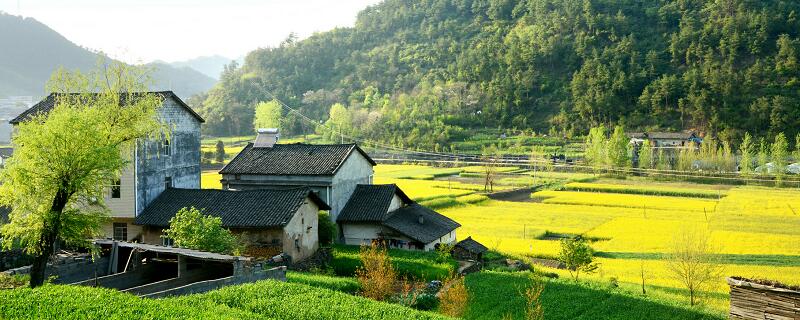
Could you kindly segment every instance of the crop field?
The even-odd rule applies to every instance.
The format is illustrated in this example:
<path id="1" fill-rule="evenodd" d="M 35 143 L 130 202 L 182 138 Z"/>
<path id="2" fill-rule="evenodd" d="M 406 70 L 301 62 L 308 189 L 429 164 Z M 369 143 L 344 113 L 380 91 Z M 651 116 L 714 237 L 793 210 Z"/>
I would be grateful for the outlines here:
<path id="1" fill-rule="evenodd" d="M 209 170 L 201 172 L 201 187 L 204 189 L 221 189 L 222 187 L 220 180 L 222 177 L 222 175 L 218 173 L 218 170 Z"/>
<path id="2" fill-rule="evenodd" d="M 438 314 L 418 311 L 393 304 L 379 302 L 327 289 L 296 283 L 289 283 L 267 280 L 245 285 L 227 287 L 206 293 L 179 297 L 159 299 L 143 299 L 130 294 L 108 289 L 73 286 L 51 285 L 34 290 L 27 288 L 0 291 L 0 319 L 310 319 L 448 319 Z M 299 282 L 315 280 L 307 278 L 299 280 L 290 276 Z"/>
<path id="3" fill-rule="evenodd" d="M 800 284 L 800 190 L 757 187 L 719 187 L 686 183 L 659 182 L 651 184 L 643 180 L 622 180 L 616 185 L 612 179 L 603 179 L 601 183 L 577 183 L 579 191 L 541 191 L 532 195 L 533 202 L 484 201 L 477 204 L 452 207 L 438 211 L 463 224 L 457 237 L 471 236 L 493 249 L 519 256 L 556 257 L 560 248 L 557 239 L 547 238 L 548 234 L 583 235 L 590 239 L 600 266 L 598 272 L 586 278 L 606 282 L 612 277 L 629 286 L 641 282 L 641 268 L 646 269 L 649 292 L 672 301 L 686 302 L 686 294 L 668 270 L 664 261 L 674 235 L 683 228 L 704 228 L 710 231 L 711 242 L 727 276 L 738 275 L 747 277 L 772 279 L 791 284 Z M 722 277 L 704 296 L 704 306 L 713 312 L 723 314 L 728 308 L 727 287 Z M 570 276 L 565 270 L 550 270 L 564 277 Z"/>

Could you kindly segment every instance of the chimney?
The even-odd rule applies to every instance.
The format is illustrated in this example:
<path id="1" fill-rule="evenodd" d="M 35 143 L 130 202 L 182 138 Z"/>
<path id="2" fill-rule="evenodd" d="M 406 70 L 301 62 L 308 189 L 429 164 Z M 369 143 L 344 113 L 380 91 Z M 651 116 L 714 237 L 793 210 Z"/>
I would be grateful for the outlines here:
<path id="1" fill-rule="evenodd" d="M 272 148 L 277 142 L 280 136 L 278 128 L 261 128 L 257 130 L 257 136 L 254 143 L 254 148 Z"/>
<path id="2" fill-rule="evenodd" d="M 424 224 L 424 219 L 422 215 L 418 215 L 418 223 L 420 224 Z"/>

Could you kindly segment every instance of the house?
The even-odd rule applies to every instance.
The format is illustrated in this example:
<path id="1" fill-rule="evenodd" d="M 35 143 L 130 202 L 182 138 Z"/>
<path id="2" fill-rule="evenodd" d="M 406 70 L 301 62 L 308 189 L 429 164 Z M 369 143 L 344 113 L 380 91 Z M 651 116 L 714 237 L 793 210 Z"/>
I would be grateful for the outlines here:
<path id="1" fill-rule="evenodd" d="M 472 237 L 467 237 L 467 238 L 456 243 L 451 252 L 451 253 L 455 258 L 463 260 L 474 260 L 478 261 L 482 260 L 484 253 L 488 251 L 487 247 L 471 238 Z"/>
<path id="2" fill-rule="evenodd" d="M 7 147 L 2 147 L 4 148 L 0 148 L 0 168 L 4 167 L 6 165 L 6 161 L 13 155 L 13 148 Z"/>
<path id="3" fill-rule="evenodd" d="M 170 188 L 163 192 L 135 218 L 135 223 L 143 229 L 141 242 L 148 244 L 156 244 L 171 245 L 170 240 L 162 237 L 163 230 L 169 228 L 170 219 L 182 208 L 193 207 L 201 210 L 206 214 L 222 218 L 222 226 L 240 236 L 246 244 L 246 252 L 259 256 L 271 256 L 282 252 L 291 256 L 293 260 L 300 261 L 313 254 L 318 248 L 318 210 L 329 210 L 327 204 L 308 188 L 301 187 L 291 189 L 271 190 L 267 189 L 239 191 L 201 189 L 188 189 Z"/>
<path id="4" fill-rule="evenodd" d="M 200 127 L 204 120 L 174 93 L 170 91 L 151 92 L 163 99 L 163 104 L 158 112 L 158 118 L 170 128 L 169 138 L 155 140 L 151 139 L 139 141 L 132 155 L 132 164 L 122 172 L 120 180 L 109 182 L 108 193 L 105 198 L 105 203 L 111 212 L 111 221 L 103 226 L 105 237 L 125 241 L 141 238 L 142 228 L 132 224 L 135 218 L 168 187 L 200 189 L 200 148 L 201 140 Z M 29 119 L 34 115 L 46 113 L 53 109 L 57 98 L 57 94 L 51 94 L 9 122 L 14 126 Z"/>
<path id="5" fill-rule="evenodd" d="M 277 144 L 280 135 L 276 129 L 260 129 L 254 143 L 250 143 L 219 172 L 222 176 L 221 183 L 224 190 L 282 189 L 306 186 L 318 194 L 331 208 L 331 217 L 334 222 L 358 184 L 372 184 L 375 163 L 364 151 L 355 144 L 333 144 L 327 145 L 297 144 Z"/>
<path id="6" fill-rule="evenodd" d="M 630 143 L 639 146 L 645 140 L 650 140 L 653 147 L 660 148 L 678 148 L 690 145 L 696 146 L 702 143 L 702 138 L 698 137 L 694 132 L 690 131 L 684 132 L 654 132 L 634 133 L 630 133 L 627 135 L 631 138 Z"/>
<path id="7" fill-rule="evenodd" d="M 337 218 L 337 222 L 340 227 L 340 233 L 344 243 L 350 245 L 357 245 L 370 244 L 376 241 L 384 241 L 389 247 L 414 250 L 434 250 L 439 243 L 454 244 L 456 237 L 456 231 L 460 224 L 440 214 L 413 201 L 397 186 L 393 184 L 385 185 L 375 185 L 359 184 Z"/>

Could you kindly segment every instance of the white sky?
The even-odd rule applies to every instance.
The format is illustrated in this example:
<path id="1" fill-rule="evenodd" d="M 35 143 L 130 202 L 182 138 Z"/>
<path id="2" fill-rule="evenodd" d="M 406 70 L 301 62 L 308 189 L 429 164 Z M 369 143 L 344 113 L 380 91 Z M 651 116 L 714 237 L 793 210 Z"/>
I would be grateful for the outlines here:
<path id="1" fill-rule="evenodd" d="M 295 32 L 301 39 L 309 36 L 315 32 L 326 31 L 338 26 L 352 26 L 359 11 L 380 0 L 194 0 L 0 0 L 0 11 L 33 18 L 47 25 L 78 45 L 92 49 L 102 51 L 114 58 L 133 63 L 149 62 L 153 60 L 162 60 L 170 62 L 217 54 L 233 59 L 237 58 L 256 48 L 276 46 L 291 32 Z"/>

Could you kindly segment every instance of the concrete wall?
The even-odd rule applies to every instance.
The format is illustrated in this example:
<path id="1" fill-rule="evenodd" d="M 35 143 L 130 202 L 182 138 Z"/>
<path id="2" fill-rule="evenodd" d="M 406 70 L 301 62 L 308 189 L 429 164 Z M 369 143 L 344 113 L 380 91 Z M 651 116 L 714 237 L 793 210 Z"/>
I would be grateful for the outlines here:
<path id="1" fill-rule="evenodd" d="M 341 209 L 344 207 L 358 184 L 371 184 L 374 173 L 373 168 L 369 161 L 357 151 L 353 151 L 341 166 L 332 180 L 332 188 L 330 201 L 326 200 L 331 209 L 331 219 L 335 222 Z"/>
<path id="2" fill-rule="evenodd" d="M 426 251 L 430 251 L 435 250 L 435 248 L 436 244 L 443 243 L 443 244 L 454 245 L 456 242 L 456 231 L 454 230 L 438 239 L 433 241 L 433 242 L 426 244 L 424 250 Z"/>
<path id="3" fill-rule="evenodd" d="M 120 198 L 111 198 L 111 188 L 106 189 L 107 193 L 105 197 L 105 204 L 111 212 L 111 218 L 134 218 L 136 215 L 135 205 L 136 201 L 135 182 L 134 165 L 132 164 L 122 172 L 120 179 Z"/>
<path id="4" fill-rule="evenodd" d="M 169 126 L 171 155 L 163 155 L 162 139 L 149 139 L 138 144 L 136 150 L 136 214 L 141 213 L 144 208 L 165 190 L 165 177 L 172 177 L 172 187 L 200 189 L 201 161 L 200 146 L 201 140 L 199 120 L 193 116 L 173 99 L 167 99 L 159 110 L 160 119 Z"/>
<path id="5" fill-rule="evenodd" d="M 372 240 L 379 238 L 379 234 L 382 230 L 382 226 L 378 224 L 365 224 L 347 223 L 341 225 L 343 235 L 342 236 L 345 244 L 350 245 L 366 245 L 370 244 Z"/>
<path id="6" fill-rule="evenodd" d="M 219 279 L 196 282 L 185 286 L 145 295 L 142 297 L 153 298 L 157 298 L 205 292 L 218 289 L 227 286 L 269 279 L 280 281 L 286 281 L 286 267 L 279 267 L 266 270 L 259 270 L 255 268 L 251 271 L 245 271 L 237 275 Z"/>

